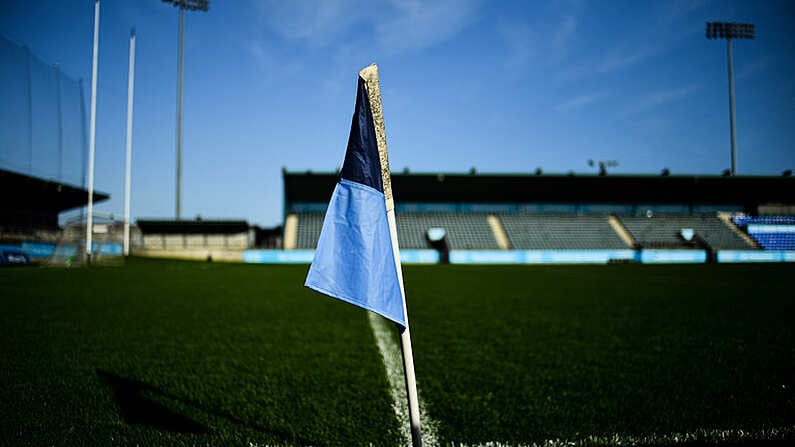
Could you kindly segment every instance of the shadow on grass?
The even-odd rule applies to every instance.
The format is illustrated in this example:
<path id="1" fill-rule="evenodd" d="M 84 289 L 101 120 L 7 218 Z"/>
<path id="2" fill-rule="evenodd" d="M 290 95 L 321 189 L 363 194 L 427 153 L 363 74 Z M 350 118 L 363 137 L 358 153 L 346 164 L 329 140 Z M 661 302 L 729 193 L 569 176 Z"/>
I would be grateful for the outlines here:
<path id="1" fill-rule="evenodd" d="M 146 396 L 145 392 L 153 393 L 161 396 L 173 398 L 157 388 L 137 380 L 124 378 L 112 373 L 97 368 L 96 372 L 100 377 L 111 389 L 124 421 L 131 425 L 145 425 L 168 431 L 183 433 L 203 434 L 209 432 L 209 428 L 202 424 L 172 410 Z"/>
<path id="2" fill-rule="evenodd" d="M 174 411 L 146 396 L 148 394 L 163 397 L 200 411 L 209 415 L 224 419 L 235 424 L 266 433 L 284 440 L 303 445 L 322 445 L 322 442 L 303 439 L 283 430 L 276 430 L 251 424 L 229 413 L 210 408 L 199 402 L 174 395 L 144 382 L 134 379 L 125 378 L 101 369 L 96 369 L 97 375 L 112 389 L 115 400 L 120 409 L 121 414 L 125 422 L 132 425 L 146 425 L 159 429 L 179 433 L 206 434 L 210 432 L 209 427 Z"/>

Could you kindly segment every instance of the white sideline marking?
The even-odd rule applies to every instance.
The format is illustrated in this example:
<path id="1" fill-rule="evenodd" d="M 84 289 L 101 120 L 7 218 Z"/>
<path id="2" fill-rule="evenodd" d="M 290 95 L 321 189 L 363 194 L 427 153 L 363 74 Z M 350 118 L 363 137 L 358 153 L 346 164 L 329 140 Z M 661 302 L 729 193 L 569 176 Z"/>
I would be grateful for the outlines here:
<path id="1" fill-rule="evenodd" d="M 549 439 L 539 443 L 528 444 L 524 443 L 514 444 L 498 442 L 474 443 L 451 443 L 452 447 L 572 447 L 597 445 L 620 446 L 628 446 L 672 444 L 679 444 L 693 442 L 706 442 L 710 443 L 725 442 L 752 441 L 787 440 L 795 436 L 795 425 L 786 427 L 752 430 L 729 429 L 725 430 L 710 430 L 700 429 L 690 432 L 663 434 L 637 435 L 614 434 L 603 436 L 590 436 L 576 440 Z"/>
<path id="2" fill-rule="evenodd" d="M 451 442 L 451 447 L 571 447 L 599 445 L 620 446 L 654 445 L 665 444 L 679 444 L 698 441 L 711 443 L 724 442 L 753 441 L 788 440 L 795 437 L 795 426 L 752 430 L 729 429 L 725 430 L 710 430 L 700 429 L 690 432 L 664 434 L 636 435 L 615 434 L 604 436 L 590 436 L 576 440 L 549 439 L 538 443 L 520 443 L 516 444 L 497 442 L 473 443 L 461 443 Z M 423 417 L 423 446 L 438 446 L 435 435 L 436 423 L 425 416 L 424 409 L 421 402 L 421 413 Z M 394 399 L 395 410 L 401 420 L 403 434 L 410 445 L 407 413 L 404 409 L 401 417 L 397 400 L 407 401 L 401 390 L 398 397 Z M 385 323 L 382 319 L 371 314 L 371 325 L 376 333 L 376 325 Z M 293 447 L 287 444 L 269 445 L 259 445 L 249 441 L 249 447 Z M 382 322 L 373 323 L 374 319 L 382 320 Z M 393 398 L 396 390 L 392 386 Z M 433 434 L 426 426 L 433 429 Z"/>
<path id="3" fill-rule="evenodd" d="M 408 405 L 402 359 L 402 354 L 399 346 L 395 343 L 392 335 L 393 325 L 385 319 L 374 313 L 368 312 L 369 321 L 385 366 L 393 403 L 393 408 L 398 419 L 402 436 L 406 445 L 411 445 L 410 424 L 408 410 Z M 438 423 L 430 418 L 425 408 L 424 402 L 419 399 L 422 438 L 423 446 L 439 446 L 436 435 Z"/>

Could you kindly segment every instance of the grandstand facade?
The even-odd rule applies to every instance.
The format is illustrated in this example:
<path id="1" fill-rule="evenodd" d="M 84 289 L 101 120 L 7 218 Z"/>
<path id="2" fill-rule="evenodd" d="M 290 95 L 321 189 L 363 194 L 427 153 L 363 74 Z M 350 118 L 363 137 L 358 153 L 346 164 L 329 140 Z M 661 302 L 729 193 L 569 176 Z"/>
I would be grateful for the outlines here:
<path id="1" fill-rule="evenodd" d="M 445 248 L 451 250 L 488 251 L 513 250 L 546 251 L 610 251 L 623 254 L 628 250 L 701 250 L 711 259 L 718 250 L 762 250 L 771 248 L 795 249 L 795 217 L 751 217 L 767 210 L 789 210 L 795 202 L 795 180 L 791 177 L 651 176 L 420 174 L 392 174 L 392 185 L 396 206 L 398 240 L 402 250 L 439 249 L 428 237 L 429 230 L 442 230 L 446 237 Z M 284 172 L 284 249 L 315 249 L 322 225 L 326 206 L 337 180 L 335 173 Z"/>
<path id="2" fill-rule="evenodd" d="M 0 168 L 0 190 L 6 192 L 0 202 L 0 239 L 18 238 L 39 240 L 56 239 L 60 232 L 58 221 L 58 217 L 60 213 L 87 205 L 88 191 L 82 188 L 52 180 L 45 179 L 6 170 Z M 109 195 L 101 192 L 93 191 L 93 199 L 95 203 L 107 200 Z"/>

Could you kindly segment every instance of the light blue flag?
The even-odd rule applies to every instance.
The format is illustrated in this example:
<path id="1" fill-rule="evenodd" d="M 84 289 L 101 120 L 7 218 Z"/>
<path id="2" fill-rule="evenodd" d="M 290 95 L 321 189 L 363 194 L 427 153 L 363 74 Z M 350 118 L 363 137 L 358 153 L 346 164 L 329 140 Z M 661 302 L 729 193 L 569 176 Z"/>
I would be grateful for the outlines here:
<path id="1" fill-rule="evenodd" d="M 383 175 L 389 175 L 387 166 L 383 174 L 367 83 L 360 72 L 355 111 L 343 166 L 327 210 L 315 254 L 305 284 L 309 288 L 380 314 L 406 328 L 403 294 L 389 224 Z M 387 177 L 386 188 L 390 188 Z"/>

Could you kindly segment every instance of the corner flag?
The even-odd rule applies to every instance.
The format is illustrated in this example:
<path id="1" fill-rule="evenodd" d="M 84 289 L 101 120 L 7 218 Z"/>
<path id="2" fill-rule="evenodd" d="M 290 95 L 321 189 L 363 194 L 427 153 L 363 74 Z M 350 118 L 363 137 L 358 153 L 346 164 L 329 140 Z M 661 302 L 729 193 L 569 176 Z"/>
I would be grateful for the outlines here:
<path id="1" fill-rule="evenodd" d="M 406 328 L 406 313 L 394 220 L 394 212 L 378 79 L 377 68 L 374 64 L 363 69 L 359 74 L 356 104 L 344 163 L 328 207 L 315 254 L 305 284 L 309 288 L 375 312 Z"/>
<path id="2" fill-rule="evenodd" d="M 305 282 L 306 286 L 319 292 L 367 309 L 395 322 L 399 327 L 408 402 L 412 447 L 422 447 L 420 416 L 411 342 L 399 256 L 396 226 L 377 66 L 373 64 L 359 71 L 357 99 L 344 163 L 326 213 L 314 258 Z"/>

